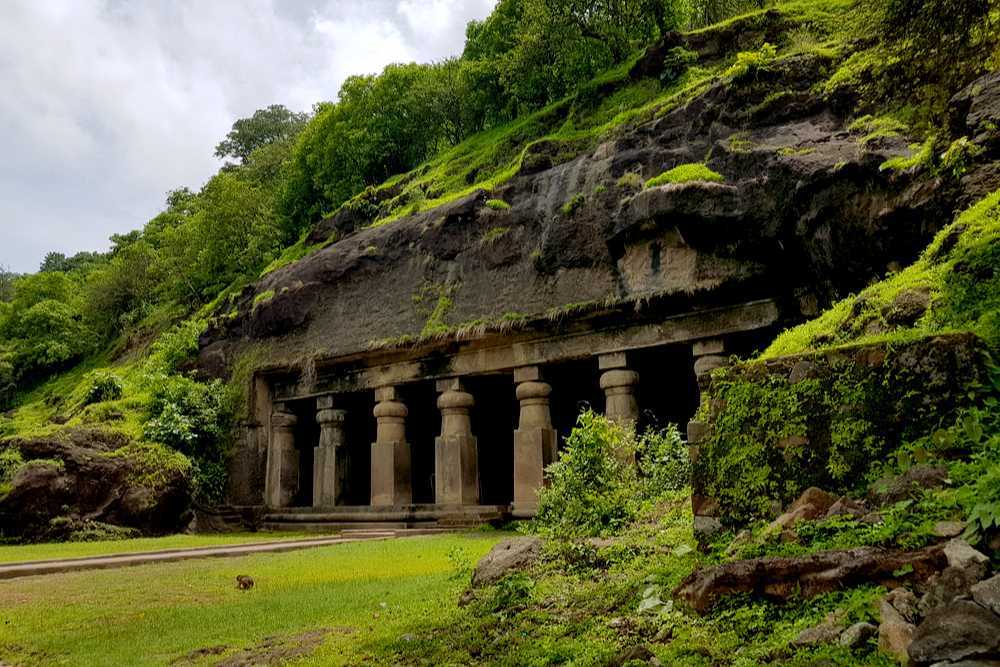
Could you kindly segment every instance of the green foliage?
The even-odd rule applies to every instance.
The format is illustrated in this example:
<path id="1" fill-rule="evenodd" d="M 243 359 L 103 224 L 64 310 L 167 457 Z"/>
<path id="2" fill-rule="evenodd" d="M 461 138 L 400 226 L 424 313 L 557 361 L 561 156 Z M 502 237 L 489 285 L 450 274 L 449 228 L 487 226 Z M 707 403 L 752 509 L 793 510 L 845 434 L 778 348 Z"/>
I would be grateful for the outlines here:
<path id="1" fill-rule="evenodd" d="M 839 302 L 816 319 L 782 333 L 763 354 L 764 359 L 840 345 L 878 340 L 906 340 L 914 337 L 950 331 L 969 331 L 977 334 L 995 349 L 1000 343 L 1000 279 L 993 267 L 1000 265 L 1000 190 L 991 194 L 963 213 L 939 233 L 916 262 L 902 271 L 865 289 L 858 295 Z M 916 291 L 927 291 L 931 304 L 928 312 L 911 325 L 880 329 L 882 333 L 873 334 L 869 325 L 884 318 L 900 295 Z"/>
<path id="2" fill-rule="evenodd" d="M 510 227 L 493 227 L 483 234 L 480 241 L 481 245 L 487 245 L 491 244 L 507 235 L 510 231 Z"/>
<path id="3" fill-rule="evenodd" d="M 644 184 L 646 188 L 654 187 L 674 183 L 683 183 L 696 181 L 711 182 L 724 182 L 724 177 L 702 163 L 690 163 L 677 166 L 651 179 Z"/>
<path id="4" fill-rule="evenodd" d="M 220 461 L 225 453 L 227 444 L 229 407 L 227 403 L 224 385 L 218 380 L 206 384 L 181 376 L 168 376 L 154 390 L 149 406 L 149 416 L 144 428 L 144 437 L 151 442 L 161 443 L 189 456 L 210 461 Z"/>
<path id="5" fill-rule="evenodd" d="M 964 136 L 955 140 L 941 156 L 940 170 L 955 179 L 960 178 L 966 171 L 970 163 L 986 150 Z"/>
<path id="6" fill-rule="evenodd" d="M 950 57 L 955 55 L 955 51 L 961 52 L 975 37 L 976 30 L 986 30 L 990 12 L 990 0 L 884 0 L 885 9 L 881 21 L 880 29 L 888 39 L 906 42 L 914 57 Z"/>
<path id="7" fill-rule="evenodd" d="M 935 137 L 931 136 L 922 144 L 910 146 L 912 154 L 908 157 L 899 157 L 888 160 L 879 166 L 881 171 L 904 171 L 919 167 L 927 167 L 931 166 L 934 156 L 934 151 Z"/>
<path id="8" fill-rule="evenodd" d="M 758 72 L 764 71 L 777 59 L 777 46 L 765 42 L 757 51 L 751 51 L 739 52 L 733 65 L 723 75 L 737 81 L 753 76 L 756 76 Z"/>
<path id="9" fill-rule="evenodd" d="M 175 371 L 185 362 L 195 357 L 198 351 L 198 344 L 199 338 L 204 332 L 207 327 L 207 321 L 192 317 L 179 323 L 159 336 L 150 348 L 149 365 L 153 368 L 163 373 L 171 373 Z"/>
<path id="10" fill-rule="evenodd" d="M 675 47 L 670 49 L 664 59 L 664 64 L 661 76 L 661 80 L 665 83 L 672 83 L 681 77 L 698 59 L 698 54 L 683 47 Z"/>
<path id="11" fill-rule="evenodd" d="M 492 210 L 504 212 L 505 211 L 509 211 L 511 207 L 510 204 L 503 200 L 499 199 L 490 199 L 485 202 L 486 206 Z"/>
<path id="12" fill-rule="evenodd" d="M 107 401 L 113 401 L 121 398 L 124 390 L 120 378 L 111 373 L 99 371 L 91 374 L 88 387 L 83 399 L 83 405 L 86 406 Z"/>
<path id="13" fill-rule="evenodd" d="M 618 187 L 625 189 L 637 190 L 642 189 L 644 182 L 640 173 L 631 171 L 623 174 L 616 182 Z"/>
<path id="14" fill-rule="evenodd" d="M 192 463 L 192 478 L 194 486 L 193 496 L 196 501 L 209 505 L 216 505 L 224 501 L 228 476 L 228 470 L 225 462 L 202 459 L 194 459 Z"/>
<path id="15" fill-rule="evenodd" d="M 690 466 L 686 448 L 675 427 L 645 433 L 638 437 L 631 427 L 619 424 L 589 410 L 580 415 L 577 425 L 568 438 L 558 460 L 546 470 L 550 483 L 540 492 L 539 511 L 534 524 L 536 528 L 547 535 L 561 537 L 599 535 L 616 533 L 633 520 L 646 505 L 663 497 L 666 493 L 687 487 L 690 477 Z"/>
<path id="16" fill-rule="evenodd" d="M 564 216 L 571 217 L 580 209 L 587 199 L 583 193 L 577 193 L 570 198 L 561 208 L 561 212 Z"/>
<path id="17" fill-rule="evenodd" d="M 215 156 L 219 158 L 233 157 L 245 163 L 254 152 L 270 144 L 293 140 L 303 128 L 308 120 L 308 114 L 291 112 L 282 105 L 272 105 L 256 111 L 251 117 L 237 120 L 224 140 L 216 146 Z"/>
<path id="18" fill-rule="evenodd" d="M 4 489 L 7 488 L 10 483 L 24 464 L 24 460 L 17 448 L 11 446 L 7 446 L 0 450 L 0 496 L 5 493 Z"/>

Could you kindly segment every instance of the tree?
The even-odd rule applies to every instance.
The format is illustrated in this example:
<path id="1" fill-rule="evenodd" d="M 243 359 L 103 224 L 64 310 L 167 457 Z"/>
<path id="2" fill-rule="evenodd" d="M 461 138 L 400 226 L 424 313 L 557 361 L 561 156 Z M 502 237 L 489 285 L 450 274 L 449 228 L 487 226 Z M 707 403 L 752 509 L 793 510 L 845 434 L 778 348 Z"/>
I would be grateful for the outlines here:
<path id="1" fill-rule="evenodd" d="M 0 302 L 8 302 L 12 300 L 14 296 L 14 283 L 18 275 L 9 270 L 6 266 L 0 265 Z"/>
<path id="2" fill-rule="evenodd" d="M 292 112 L 282 105 L 271 105 L 264 109 L 259 109 L 250 117 L 237 120 L 224 140 L 216 146 L 215 155 L 220 158 L 236 158 L 243 164 L 255 150 L 268 144 L 292 139 L 303 129 L 309 118 L 309 114 Z"/>

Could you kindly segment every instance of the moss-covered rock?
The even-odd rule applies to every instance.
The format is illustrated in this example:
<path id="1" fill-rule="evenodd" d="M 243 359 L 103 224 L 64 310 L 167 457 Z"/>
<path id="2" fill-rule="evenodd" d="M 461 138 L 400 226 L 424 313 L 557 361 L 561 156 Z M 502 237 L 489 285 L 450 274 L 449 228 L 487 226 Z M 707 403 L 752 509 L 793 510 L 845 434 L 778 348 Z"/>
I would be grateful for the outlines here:
<path id="1" fill-rule="evenodd" d="M 743 364 L 716 371 L 698 416 L 707 426 L 698 444 L 694 476 L 695 514 L 716 517 L 724 525 L 734 526 L 770 517 L 778 506 L 786 504 L 811 485 L 839 493 L 861 492 L 880 466 L 900 445 L 930 433 L 976 400 L 976 390 L 987 382 L 988 353 L 983 342 L 970 333 L 929 337 L 897 344 L 862 345 Z"/>

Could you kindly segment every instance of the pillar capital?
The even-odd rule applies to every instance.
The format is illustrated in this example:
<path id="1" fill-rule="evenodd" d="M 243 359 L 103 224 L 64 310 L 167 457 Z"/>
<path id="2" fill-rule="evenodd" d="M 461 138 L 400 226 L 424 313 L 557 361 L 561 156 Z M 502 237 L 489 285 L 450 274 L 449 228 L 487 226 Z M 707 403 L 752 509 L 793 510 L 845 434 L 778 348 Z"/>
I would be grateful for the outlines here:
<path id="1" fill-rule="evenodd" d="M 436 390 L 439 393 L 445 393 L 450 391 L 465 392 L 465 387 L 462 378 L 456 377 L 437 380 L 435 384 Z"/>
<path id="2" fill-rule="evenodd" d="M 328 424 L 343 423 L 346 419 L 347 412 L 345 410 L 335 409 L 320 409 L 316 415 L 316 420 L 321 426 Z"/>
<path id="3" fill-rule="evenodd" d="M 298 422 L 298 417 L 291 412 L 277 411 L 277 405 L 276 407 L 276 411 L 271 414 L 271 425 L 272 429 L 291 429 L 295 427 Z"/>
<path id="4" fill-rule="evenodd" d="M 437 405 L 445 414 L 449 414 L 453 413 L 457 414 L 466 413 L 474 406 L 475 402 L 474 397 L 470 393 L 463 391 L 449 390 L 441 394 L 437 401 Z"/>
<path id="5" fill-rule="evenodd" d="M 373 413 L 377 419 L 382 420 L 403 419 L 408 416 L 408 408 L 402 402 L 391 400 L 376 403 Z"/>
<path id="6" fill-rule="evenodd" d="M 725 347 L 724 340 L 720 338 L 713 338 L 711 339 L 704 339 L 696 341 L 692 344 L 692 352 L 693 356 L 698 357 L 709 355 L 721 355 L 724 351 Z"/>
<path id="7" fill-rule="evenodd" d="M 600 381 L 600 387 L 606 391 L 618 388 L 629 388 L 639 383 L 639 376 L 636 371 L 621 369 L 605 371 L 601 376 Z"/>
<path id="8" fill-rule="evenodd" d="M 550 385 L 546 383 L 533 381 L 531 382 L 525 382 L 517 385 L 516 392 L 516 398 L 521 402 L 534 399 L 547 399 L 551 395 L 552 389 Z"/>

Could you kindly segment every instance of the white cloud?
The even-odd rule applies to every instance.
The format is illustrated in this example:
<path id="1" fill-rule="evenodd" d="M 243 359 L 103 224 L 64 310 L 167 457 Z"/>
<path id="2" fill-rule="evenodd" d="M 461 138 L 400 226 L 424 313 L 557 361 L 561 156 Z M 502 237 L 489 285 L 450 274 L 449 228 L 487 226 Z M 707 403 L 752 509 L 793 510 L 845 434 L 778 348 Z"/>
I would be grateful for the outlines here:
<path id="1" fill-rule="evenodd" d="M 0 234 L 0 263 L 21 271 L 35 270 L 47 250 L 70 253 L 106 247 L 109 235 L 140 227 L 162 207 L 165 191 L 183 185 L 199 187 L 218 166 L 212 151 L 234 120 L 275 102 L 306 111 L 316 101 L 334 99 L 343 79 L 352 74 L 375 73 L 391 62 L 438 60 L 461 52 L 466 22 L 488 14 L 496 0 L 174 0 L 6 0 L 0 4 Z"/>

